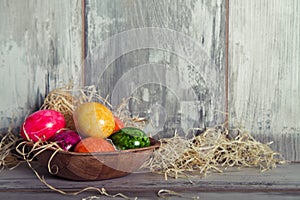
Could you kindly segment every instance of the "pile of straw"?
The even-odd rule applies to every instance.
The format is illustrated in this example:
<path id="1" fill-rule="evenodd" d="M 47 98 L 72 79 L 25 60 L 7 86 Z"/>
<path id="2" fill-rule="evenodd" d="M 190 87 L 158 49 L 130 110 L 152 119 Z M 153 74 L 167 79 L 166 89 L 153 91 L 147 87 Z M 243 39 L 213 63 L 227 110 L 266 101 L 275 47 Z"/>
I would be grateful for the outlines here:
<path id="1" fill-rule="evenodd" d="M 74 98 L 71 93 L 71 92 L 70 88 L 66 87 L 67 88 L 62 88 L 56 89 L 52 91 L 48 94 L 44 100 L 43 104 L 40 109 L 42 110 L 46 109 L 50 109 L 55 110 L 62 113 L 63 114 L 66 121 L 66 127 L 70 129 L 75 130 L 75 126 L 73 118 L 74 104 L 75 99 Z"/>
<path id="2" fill-rule="evenodd" d="M 233 138 L 229 137 L 228 129 L 223 127 L 209 128 L 203 133 L 190 139 L 183 138 L 175 134 L 175 136 L 171 138 L 166 138 L 161 140 L 161 147 L 156 151 L 150 161 L 143 166 L 149 168 L 152 172 L 164 174 L 166 179 L 169 177 L 177 178 L 183 176 L 187 176 L 196 174 L 204 176 L 209 172 L 223 172 L 223 169 L 230 167 L 236 167 L 240 168 L 245 167 L 251 167 L 258 168 L 263 171 L 276 167 L 276 164 L 283 164 L 285 161 L 280 158 L 280 154 L 273 151 L 270 147 L 271 143 L 263 144 L 255 140 L 248 132 L 240 130 L 238 135 Z"/>

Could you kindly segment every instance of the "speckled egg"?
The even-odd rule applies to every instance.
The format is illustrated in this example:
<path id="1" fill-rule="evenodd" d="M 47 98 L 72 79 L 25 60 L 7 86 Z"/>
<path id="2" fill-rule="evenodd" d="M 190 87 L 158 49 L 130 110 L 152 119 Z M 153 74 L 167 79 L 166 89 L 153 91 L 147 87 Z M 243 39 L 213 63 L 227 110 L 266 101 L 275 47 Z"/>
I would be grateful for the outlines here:
<path id="1" fill-rule="evenodd" d="M 114 117 L 112 112 L 104 105 L 100 103 L 96 102 L 88 102 L 86 103 L 81 104 L 75 109 L 74 114 L 74 120 L 77 131 L 84 137 L 91 137 L 106 138 L 110 136 L 113 132 L 115 125 Z"/>

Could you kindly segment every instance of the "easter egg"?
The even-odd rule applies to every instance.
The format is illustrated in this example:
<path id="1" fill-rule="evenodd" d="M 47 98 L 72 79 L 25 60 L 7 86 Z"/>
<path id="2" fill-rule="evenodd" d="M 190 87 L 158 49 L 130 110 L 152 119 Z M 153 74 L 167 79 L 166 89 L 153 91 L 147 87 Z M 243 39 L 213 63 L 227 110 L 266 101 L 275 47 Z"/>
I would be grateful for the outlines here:
<path id="1" fill-rule="evenodd" d="M 66 127 L 66 122 L 63 115 L 59 112 L 54 110 L 40 110 L 33 113 L 26 118 L 22 125 L 21 130 L 20 128 L 20 133 L 23 139 L 26 140 L 36 142 L 40 140 L 42 141 L 46 141 L 52 137 L 56 132 Z"/>
<path id="2" fill-rule="evenodd" d="M 123 122 L 119 117 L 115 116 L 114 115 L 115 127 L 113 131 L 113 133 L 114 133 L 125 127 L 124 123 Z"/>
<path id="3" fill-rule="evenodd" d="M 77 131 L 84 137 L 93 137 L 106 138 L 110 136 L 113 132 L 115 125 L 113 113 L 104 105 L 100 103 L 96 102 L 89 102 L 81 104 L 75 109 L 74 114 L 74 120 Z"/>
<path id="4" fill-rule="evenodd" d="M 50 141 L 55 142 L 63 149 L 66 151 L 68 151 L 72 149 L 79 141 L 80 143 L 81 138 L 77 132 L 72 130 L 63 130 L 56 133 L 52 138 L 51 136 Z"/>
<path id="5" fill-rule="evenodd" d="M 88 137 L 82 140 L 75 146 L 74 151 L 75 152 L 85 153 L 90 152 L 108 152 L 115 151 L 115 149 L 113 145 L 105 139 L 96 137 Z"/>
<path id="6" fill-rule="evenodd" d="M 141 130 L 137 128 L 133 127 L 126 127 L 119 130 L 119 131 L 110 136 L 110 138 L 115 146 L 119 149 L 121 150 L 138 148 L 150 146 L 150 140 L 148 136 Z"/>

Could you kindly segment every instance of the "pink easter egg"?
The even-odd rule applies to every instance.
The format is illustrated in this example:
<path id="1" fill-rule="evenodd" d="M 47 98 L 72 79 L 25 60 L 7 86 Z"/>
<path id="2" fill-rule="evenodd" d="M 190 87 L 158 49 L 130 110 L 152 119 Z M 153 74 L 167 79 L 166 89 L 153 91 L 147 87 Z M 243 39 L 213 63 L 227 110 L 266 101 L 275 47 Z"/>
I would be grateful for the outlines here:
<path id="1" fill-rule="evenodd" d="M 40 140 L 42 141 L 46 141 L 52 137 L 56 132 L 66 127 L 66 122 L 64 117 L 60 112 L 53 110 L 40 110 L 33 113 L 26 118 L 21 128 L 20 133 L 23 139 L 31 141 L 36 142 Z"/>

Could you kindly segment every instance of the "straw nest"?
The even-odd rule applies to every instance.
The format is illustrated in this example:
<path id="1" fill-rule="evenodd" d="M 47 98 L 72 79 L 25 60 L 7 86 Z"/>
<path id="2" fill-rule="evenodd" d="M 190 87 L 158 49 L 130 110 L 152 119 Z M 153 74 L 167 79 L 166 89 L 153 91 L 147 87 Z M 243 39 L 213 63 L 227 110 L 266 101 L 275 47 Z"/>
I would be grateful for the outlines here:
<path id="1" fill-rule="evenodd" d="M 66 127 L 72 130 L 76 130 L 73 118 L 73 113 L 77 105 L 84 102 L 96 101 L 104 104 L 112 110 L 116 116 L 123 120 L 126 126 L 132 126 L 136 127 L 141 128 L 145 125 L 145 120 L 136 116 L 132 117 L 130 112 L 128 108 L 128 102 L 131 98 L 123 99 L 122 103 L 115 108 L 112 108 L 112 105 L 107 101 L 108 96 L 105 98 L 101 97 L 98 93 L 95 86 L 88 86 L 81 88 L 73 88 L 72 85 L 52 90 L 45 98 L 43 104 L 40 109 L 50 109 L 55 110 L 60 112 L 64 115 L 66 122 Z"/>
<path id="2" fill-rule="evenodd" d="M 174 177 L 187 176 L 196 174 L 201 175 L 205 175 L 209 172 L 222 172 L 225 168 L 232 167 L 254 167 L 258 168 L 262 171 L 276 167 L 276 164 L 284 163 L 279 154 L 270 148 L 271 143 L 263 144 L 256 140 L 246 131 L 239 129 L 234 130 L 239 133 L 233 137 L 229 134 L 230 130 L 225 125 L 207 129 L 201 135 L 195 135 L 191 138 L 184 138 L 179 136 L 175 133 L 174 137 L 161 139 L 161 147 L 153 153 L 153 157 L 143 166 L 153 172 L 164 174 L 167 180 L 167 176 Z M 129 99 L 125 99 L 118 107 L 114 108 L 110 105 L 106 98 L 99 96 L 96 90 L 95 86 L 88 86 L 77 90 L 69 86 L 63 88 L 59 88 L 52 91 L 47 95 L 40 109 L 53 109 L 59 111 L 65 116 L 68 129 L 76 130 L 73 119 L 73 112 L 78 104 L 83 102 L 96 101 L 101 102 L 113 110 L 114 114 L 122 119 L 126 126 L 134 126 L 142 129 L 147 123 L 144 119 L 137 116 L 131 116 L 128 106 Z M 3 136 L 0 145 L 0 167 L 9 166 L 16 161 L 15 156 L 10 152 L 15 148 L 15 144 L 18 138 L 12 134 L 8 134 Z"/>

